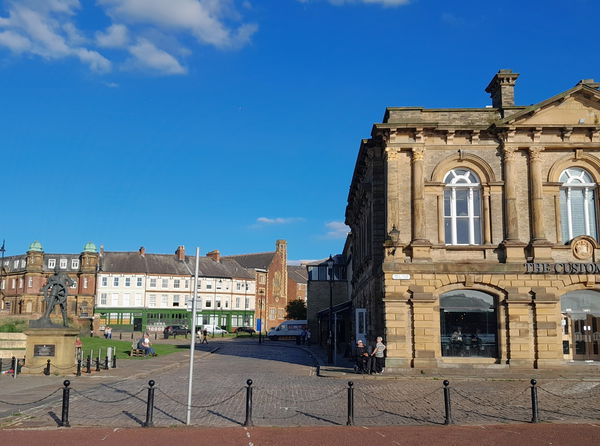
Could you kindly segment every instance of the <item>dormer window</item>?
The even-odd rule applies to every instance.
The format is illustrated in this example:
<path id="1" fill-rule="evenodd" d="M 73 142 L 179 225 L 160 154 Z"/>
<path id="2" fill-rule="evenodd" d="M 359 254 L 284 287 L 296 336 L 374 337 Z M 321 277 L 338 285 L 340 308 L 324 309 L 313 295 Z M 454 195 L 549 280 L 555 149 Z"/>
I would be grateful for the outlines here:
<path id="1" fill-rule="evenodd" d="M 60 259 L 60 261 L 59 265 L 61 269 L 66 269 L 67 267 L 68 262 L 67 259 Z"/>

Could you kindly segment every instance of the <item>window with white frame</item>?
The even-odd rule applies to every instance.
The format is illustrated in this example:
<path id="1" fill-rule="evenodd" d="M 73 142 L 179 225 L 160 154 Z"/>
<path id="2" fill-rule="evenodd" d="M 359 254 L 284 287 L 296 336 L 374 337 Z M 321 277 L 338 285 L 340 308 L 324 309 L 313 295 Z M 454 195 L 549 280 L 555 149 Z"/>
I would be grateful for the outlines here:
<path id="1" fill-rule="evenodd" d="M 245 300 L 245 308 L 248 308 L 250 305 L 250 298 L 246 297 Z"/>
<path id="2" fill-rule="evenodd" d="M 113 293 L 111 297 L 112 297 L 111 301 L 111 305 L 114 306 L 118 306 L 119 304 L 119 294 L 117 293 Z"/>
<path id="3" fill-rule="evenodd" d="M 185 288 L 188 289 L 189 287 L 189 279 L 186 279 L 185 282 Z"/>
<path id="4" fill-rule="evenodd" d="M 125 287 L 130 287 L 131 285 L 131 279 L 130 277 L 126 277 L 125 280 L 125 284 L 124 282 Z"/>
<path id="5" fill-rule="evenodd" d="M 142 295 L 140 294 L 136 294 L 135 297 L 135 306 L 142 306 L 143 304 L 142 299 Z"/>
<path id="6" fill-rule="evenodd" d="M 208 282 L 206 282 L 206 289 L 212 289 L 212 283 Z"/>
<path id="7" fill-rule="evenodd" d="M 19 278 L 19 288 L 23 288 L 24 282 L 23 278 Z"/>
<path id="8" fill-rule="evenodd" d="M 14 261 L 14 269 L 18 269 L 19 265 L 19 261 L 18 259 Z"/>
<path id="9" fill-rule="evenodd" d="M 236 290 L 239 291 L 241 290 L 242 284 L 239 282 L 237 282 L 236 285 Z"/>
<path id="10" fill-rule="evenodd" d="M 61 269 L 65 269 L 67 268 L 68 260 L 63 258 L 61 260 L 60 258 L 59 266 Z"/>
<path id="11" fill-rule="evenodd" d="M 107 287 L 108 285 L 108 278 L 106 277 L 102 277 L 101 280 L 101 286 L 103 287 Z"/>
<path id="12" fill-rule="evenodd" d="M 113 280 L 113 285 L 114 287 L 118 287 L 119 285 L 119 277 L 114 277 Z"/>
<path id="13" fill-rule="evenodd" d="M 173 286 L 173 288 L 180 288 L 180 279 L 174 279 Z"/>
<path id="14" fill-rule="evenodd" d="M 206 307 L 209 308 L 213 305 L 212 304 L 211 300 L 207 299 L 206 302 Z"/>
<path id="15" fill-rule="evenodd" d="M 107 305 L 107 293 L 101 293 L 100 298 L 100 305 Z"/>
<path id="16" fill-rule="evenodd" d="M 138 287 L 142 287 L 143 285 L 143 281 L 142 277 L 137 277 L 137 279 L 136 286 Z"/>
<path id="17" fill-rule="evenodd" d="M 26 264 L 26 260 L 24 259 L 22 259 L 21 262 L 21 268 L 25 268 Z"/>
<path id="18" fill-rule="evenodd" d="M 168 288 L 168 279 L 162 279 L 162 288 Z"/>
<path id="19" fill-rule="evenodd" d="M 84 278 L 83 281 L 83 288 L 86 289 L 88 288 L 89 280 L 88 278 Z"/>
<path id="20" fill-rule="evenodd" d="M 150 281 L 150 287 L 152 288 L 156 288 L 157 284 L 157 279 L 155 278 L 151 278 Z"/>
<path id="21" fill-rule="evenodd" d="M 481 187 L 479 179 L 475 173 L 467 169 L 457 168 L 447 173 L 444 179 L 445 186 L 444 195 L 444 216 L 445 242 L 449 245 L 470 245 L 481 244 Z"/>
<path id="22" fill-rule="evenodd" d="M 559 180 L 562 184 L 560 192 L 560 199 L 561 221 L 563 240 L 566 244 L 572 239 L 580 235 L 587 235 L 597 239 L 596 198 L 595 191 L 597 186 L 589 173 L 581 168 L 568 168 L 560 175 Z"/>
<path id="23" fill-rule="evenodd" d="M 161 296 L 161 306 L 166 307 L 168 304 L 168 295 L 164 294 L 162 295 Z"/>
<path id="24" fill-rule="evenodd" d="M 12 280 L 12 289 L 15 289 L 16 287 L 16 280 L 14 277 Z"/>
<path id="25" fill-rule="evenodd" d="M 175 307 L 179 307 L 180 300 L 179 299 L 179 295 L 173 295 L 173 299 L 172 306 Z"/>
<path id="26" fill-rule="evenodd" d="M 56 265 L 56 259 L 48 259 L 48 268 L 50 269 L 54 269 Z"/>
<path id="27" fill-rule="evenodd" d="M 148 298 L 148 306 L 151 307 L 156 307 L 156 295 L 154 294 L 150 294 Z"/>
<path id="28" fill-rule="evenodd" d="M 71 262 L 71 269 L 78 269 L 79 267 L 79 259 L 72 259 Z"/>
<path id="29" fill-rule="evenodd" d="M 126 307 L 130 305 L 130 294 L 126 293 L 124 295 L 123 293 L 122 304 L 122 305 Z"/>
<path id="30" fill-rule="evenodd" d="M 34 278 L 30 277 L 28 279 L 28 286 L 29 288 L 33 287 L 33 279 Z"/>
<path id="31" fill-rule="evenodd" d="M 240 301 L 241 301 L 240 297 L 236 297 L 235 302 L 235 308 L 240 308 Z"/>

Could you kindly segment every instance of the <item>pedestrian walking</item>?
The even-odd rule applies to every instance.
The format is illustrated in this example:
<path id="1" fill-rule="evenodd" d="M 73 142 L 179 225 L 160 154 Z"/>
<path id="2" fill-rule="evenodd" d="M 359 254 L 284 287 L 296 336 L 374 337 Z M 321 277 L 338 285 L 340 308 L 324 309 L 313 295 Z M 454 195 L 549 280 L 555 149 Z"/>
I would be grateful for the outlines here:
<path id="1" fill-rule="evenodd" d="M 203 329 L 202 332 L 202 339 L 201 343 L 204 344 L 204 343 L 208 344 L 208 331 L 205 329 Z"/>
<path id="2" fill-rule="evenodd" d="M 376 338 L 376 343 L 375 347 L 370 355 L 374 358 L 373 368 L 374 372 L 378 374 L 382 374 L 385 368 L 385 361 L 384 352 L 386 347 L 383 343 L 383 338 L 380 336 Z"/>

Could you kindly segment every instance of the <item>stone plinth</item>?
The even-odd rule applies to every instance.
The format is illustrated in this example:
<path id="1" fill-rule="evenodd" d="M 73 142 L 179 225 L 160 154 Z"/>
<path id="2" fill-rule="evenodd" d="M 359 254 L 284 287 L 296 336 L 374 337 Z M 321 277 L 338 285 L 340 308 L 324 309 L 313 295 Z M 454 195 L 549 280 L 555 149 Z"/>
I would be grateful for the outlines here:
<path id="1" fill-rule="evenodd" d="M 62 327 L 64 328 L 30 328 L 24 332 L 27 337 L 25 360 L 25 365 L 22 369 L 22 374 L 41 374 L 49 359 L 51 363 L 51 373 L 62 375 L 72 374 L 76 371 L 75 358 L 75 339 L 79 334 L 79 330 L 70 328 Z"/>

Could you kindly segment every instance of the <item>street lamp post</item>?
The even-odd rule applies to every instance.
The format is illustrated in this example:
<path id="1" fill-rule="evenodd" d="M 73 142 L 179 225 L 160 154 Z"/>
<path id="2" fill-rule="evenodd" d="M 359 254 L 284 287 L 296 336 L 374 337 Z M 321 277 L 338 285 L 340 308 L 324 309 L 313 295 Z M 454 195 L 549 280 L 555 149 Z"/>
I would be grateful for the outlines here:
<path id="1" fill-rule="evenodd" d="M 0 248 L 1 257 L 0 264 L 0 290 L 1 296 L 0 300 L 2 300 L 2 305 L 0 309 L 4 309 L 4 301 L 5 297 L 4 288 L 4 263 L 5 247 L 5 243 L 4 239 L 2 245 Z"/>
<path id="2" fill-rule="evenodd" d="M 329 292 L 329 303 L 328 326 L 328 337 L 327 341 L 328 351 L 328 363 L 331 364 L 333 363 L 333 344 L 332 327 L 333 305 L 333 283 L 334 265 L 334 261 L 331 255 L 327 261 L 326 260 L 328 270 Z"/>
<path id="3" fill-rule="evenodd" d="M 264 291 L 260 289 L 259 294 L 259 314 L 261 325 L 259 328 L 259 344 L 262 344 L 262 333 L 264 321 L 264 319 L 262 315 L 263 301 Z"/>

